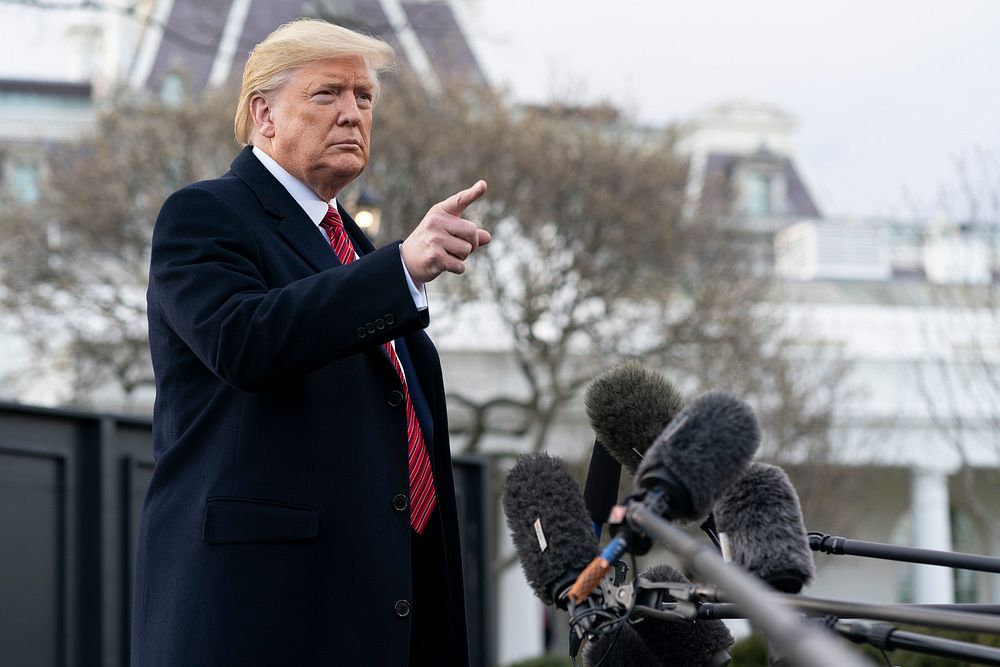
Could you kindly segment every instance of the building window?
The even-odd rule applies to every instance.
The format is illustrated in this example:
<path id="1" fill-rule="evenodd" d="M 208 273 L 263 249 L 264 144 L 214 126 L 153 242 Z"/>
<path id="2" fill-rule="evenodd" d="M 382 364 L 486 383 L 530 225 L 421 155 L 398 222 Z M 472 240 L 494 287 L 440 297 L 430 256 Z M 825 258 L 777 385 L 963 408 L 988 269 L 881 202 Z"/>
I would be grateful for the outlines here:
<path id="1" fill-rule="evenodd" d="M 979 537 L 975 521 L 968 513 L 954 509 L 950 512 L 952 536 L 952 551 L 968 553 L 984 553 Z M 979 574 L 974 570 L 953 569 L 955 603 L 974 603 L 979 602 Z"/>
<path id="2" fill-rule="evenodd" d="M 769 174 L 761 173 L 750 173 L 747 179 L 746 206 L 746 210 L 749 215 L 758 216 L 770 215 L 772 211 L 772 189 L 771 178 Z"/>
<path id="3" fill-rule="evenodd" d="M 177 72 L 170 72 L 163 79 L 160 88 L 160 94 L 161 100 L 168 108 L 177 108 L 184 102 L 185 96 L 185 81 L 183 76 Z"/>
<path id="4" fill-rule="evenodd" d="M 37 202 L 39 198 L 39 169 L 36 164 L 28 163 L 16 163 L 12 165 L 10 177 L 10 190 L 15 200 L 22 204 L 31 205 Z"/>
<path id="5" fill-rule="evenodd" d="M 975 520 L 968 513 L 952 508 L 950 512 L 950 525 L 952 537 L 952 551 L 967 553 L 984 553 Z M 976 571 L 957 569 L 953 570 L 954 603 L 975 603 L 980 601 L 980 584 L 981 576 Z M 914 565 L 909 563 L 899 563 L 897 570 L 897 601 L 901 603 L 912 603 L 914 599 Z M 911 516 L 908 512 L 898 522 L 889 539 L 890 544 L 912 545 L 912 523 Z"/>

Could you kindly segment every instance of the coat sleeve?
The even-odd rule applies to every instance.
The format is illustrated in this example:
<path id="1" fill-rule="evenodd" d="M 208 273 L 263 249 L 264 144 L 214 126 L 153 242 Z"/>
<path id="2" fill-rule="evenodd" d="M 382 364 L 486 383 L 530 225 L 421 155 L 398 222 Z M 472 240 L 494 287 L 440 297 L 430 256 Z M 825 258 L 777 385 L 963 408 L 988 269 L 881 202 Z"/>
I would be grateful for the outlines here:
<path id="1" fill-rule="evenodd" d="M 346 266 L 337 266 L 279 286 L 266 284 L 264 267 L 269 250 L 254 232 L 253 225 L 236 207 L 210 190 L 192 185 L 172 195 L 161 209 L 153 232 L 148 300 L 155 301 L 169 326 L 207 367 L 223 381 L 239 389 L 252 391 L 266 388 L 269 384 L 310 373 L 341 357 L 356 353 L 427 326 L 427 311 L 417 311 L 407 285 L 397 244 L 388 245 Z"/>

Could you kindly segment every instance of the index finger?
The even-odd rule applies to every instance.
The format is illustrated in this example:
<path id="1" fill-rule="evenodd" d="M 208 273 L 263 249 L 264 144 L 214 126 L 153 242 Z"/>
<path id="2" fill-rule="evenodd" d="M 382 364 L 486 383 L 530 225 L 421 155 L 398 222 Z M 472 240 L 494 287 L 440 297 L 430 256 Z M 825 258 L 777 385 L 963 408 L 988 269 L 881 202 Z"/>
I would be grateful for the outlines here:
<path id="1" fill-rule="evenodd" d="M 485 194 L 487 189 L 487 183 L 483 180 L 479 180 L 471 187 L 455 194 L 440 203 L 441 208 L 446 212 L 455 216 L 460 216 L 466 208 Z"/>

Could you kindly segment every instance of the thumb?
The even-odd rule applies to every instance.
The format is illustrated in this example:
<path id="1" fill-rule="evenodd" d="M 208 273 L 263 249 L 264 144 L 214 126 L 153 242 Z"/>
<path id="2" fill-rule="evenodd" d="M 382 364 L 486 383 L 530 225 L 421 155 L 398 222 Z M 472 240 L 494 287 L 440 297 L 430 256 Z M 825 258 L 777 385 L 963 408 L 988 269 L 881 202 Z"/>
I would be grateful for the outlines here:
<path id="1" fill-rule="evenodd" d="M 479 180 L 474 185 L 467 189 L 456 193 L 439 204 L 444 211 L 455 216 L 461 216 L 467 207 L 480 198 L 486 193 L 487 187 L 487 183 L 483 180 Z"/>

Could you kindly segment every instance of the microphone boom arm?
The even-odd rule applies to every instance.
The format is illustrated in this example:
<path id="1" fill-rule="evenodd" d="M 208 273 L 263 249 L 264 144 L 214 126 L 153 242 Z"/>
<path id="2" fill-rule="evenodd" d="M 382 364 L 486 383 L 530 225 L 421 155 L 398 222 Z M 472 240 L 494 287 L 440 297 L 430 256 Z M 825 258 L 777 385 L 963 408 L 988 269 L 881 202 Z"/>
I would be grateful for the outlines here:
<path id="1" fill-rule="evenodd" d="M 905 631 L 884 623 L 872 623 L 836 621 L 833 626 L 834 630 L 843 636 L 857 643 L 867 643 L 877 648 L 888 651 L 901 650 L 937 656 L 970 663 L 990 665 L 1000 665 L 1000 649 L 992 647 Z"/>
<path id="2" fill-rule="evenodd" d="M 633 503 L 627 511 L 627 521 L 639 530 L 655 539 L 683 559 L 694 572 L 704 579 L 715 582 L 745 611 L 747 615 L 794 664 L 812 667 L 861 667 L 868 664 L 858 656 L 848 651 L 827 634 L 820 630 L 803 626 L 797 614 L 774 593 L 748 575 L 724 562 L 712 548 L 697 541 L 640 503 Z"/>
<path id="3" fill-rule="evenodd" d="M 811 550 L 834 555 L 850 555 L 888 560 L 940 566 L 993 573 L 1000 573 L 1000 558 L 965 553 L 906 547 L 881 543 L 850 539 L 838 536 L 833 536 L 816 531 L 808 532 L 809 545 Z"/>

